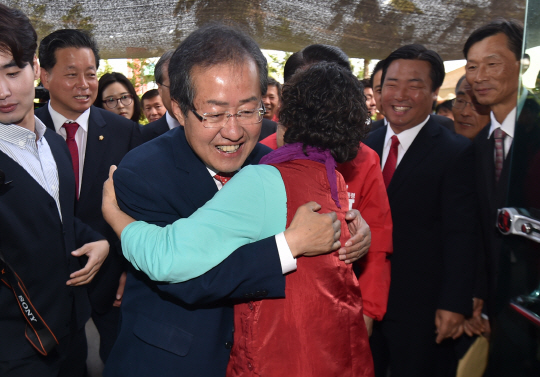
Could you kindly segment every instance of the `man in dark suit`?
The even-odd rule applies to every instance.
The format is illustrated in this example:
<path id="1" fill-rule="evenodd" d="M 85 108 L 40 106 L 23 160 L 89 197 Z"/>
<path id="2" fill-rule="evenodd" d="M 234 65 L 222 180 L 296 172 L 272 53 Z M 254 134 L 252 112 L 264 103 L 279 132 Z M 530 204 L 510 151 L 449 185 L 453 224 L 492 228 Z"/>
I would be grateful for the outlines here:
<path id="1" fill-rule="evenodd" d="M 222 176 L 236 171 L 246 164 L 256 163 L 269 149 L 257 143 L 262 115 L 262 95 L 266 89 L 267 68 L 265 59 L 255 42 L 248 36 L 232 28 L 221 25 L 209 25 L 194 32 L 183 41 L 170 60 L 169 71 L 173 112 L 184 126 L 146 143 L 127 155 L 114 175 L 118 203 L 123 210 L 135 218 L 163 226 L 191 215 L 222 187 Z M 284 296 L 284 273 L 295 269 L 294 257 L 310 249 L 322 251 L 320 242 L 327 243 L 327 226 L 319 226 L 320 215 L 310 213 L 283 233 L 243 247 L 234 252 L 220 264 L 202 276 L 179 284 L 164 284 L 152 282 L 145 275 L 133 270 L 129 272 L 123 305 L 120 334 L 105 369 L 105 376 L 178 376 L 224 376 L 233 339 L 233 299 L 249 300 Z M 221 120 L 217 123 L 207 122 L 208 117 Z"/>
<path id="2" fill-rule="evenodd" d="M 163 102 L 163 104 L 167 111 L 161 118 L 146 125 L 141 128 L 142 140 L 145 142 L 153 139 L 163 134 L 168 131 L 180 126 L 180 124 L 173 114 L 171 109 L 170 86 L 168 71 L 169 62 L 175 50 L 170 50 L 165 52 L 156 64 L 154 72 L 155 80 L 158 86 L 158 90 Z"/>
<path id="3" fill-rule="evenodd" d="M 98 81 L 96 77 L 99 61 L 99 57 L 96 43 L 91 37 L 80 31 L 67 29 L 55 31 L 40 42 L 39 57 L 42 68 L 41 81 L 50 94 L 50 102 L 35 113 L 45 125 L 65 138 L 71 153 L 78 187 L 77 192 L 76 214 L 80 219 L 105 236 L 111 245 L 111 252 L 99 274 L 89 288 L 90 299 L 92 306 L 92 317 L 100 334 L 100 356 L 105 361 L 116 337 L 120 301 L 123 285 L 120 281 L 125 268 L 125 261 L 117 247 L 118 239 L 112 230 L 104 220 L 101 211 L 101 197 L 103 182 L 107 179 L 109 167 L 119 163 L 126 153 L 141 142 L 140 132 L 138 124 L 105 110 L 92 106 L 97 94 Z"/>
<path id="4" fill-rule="evenodd" d="M 475 217 L 472 145 L 465 137 L 453 134 L 432 118 L 431 107 L 444 78 L 444 65 L 438 54 L 420 45 L 409 45 L 397 49 L 385 59 L 382 77 L 382 105 L 389 125 L 372 132 L 365 143 L 379 154 L 392 214 L 394 252 L 392 257 L 391 282 L 387 311 L 383 320 L 375 324 L 371 341 L 377 376 L 385 376 L 389 366 L 392 376 L 422 376 L 455 375 L 456 362 L 451 339 L 461 335 L 464 316 L 470 312 L 471 306 L 475 253 Z"/>
<path id="5" fill-rule="evenodd" d="M 520 61 L 522 56 L 523 28 L 518 22 L 498 19 L 475 30 L 466 42 L 463 50 L 466 60 L 466 78 L 478 102 L 490 107 L 490 122 L 474 139 L 475 152 L 477 157 L 476 168 L 477 188 L 480 207 L 483 246 L 481 272 L 476 289 L 474 314 L 477 319 L 476 333 L 489 332 L 489 323 L 481 318 L 482 311 L 488 314 L 490 321 L 494 326 L 493 335 L 497 338 L 491 349 L 489 368 L 492 375 L 505 375 L 509 374 L 528 375 L 528 357 L 532 351 L 531 327 L 515 317 L 519 316 L 508 307 L 508 299 L 534 289 L 529 286 L 527 269 L 521 264 L 528 260 L 522 256 L 530 252 L 530 245 L 520 239 L 505 243 L 504 236 L 496 228 L 497 210 L 505 206 L 508 200 L 517 207 L 526 207 L 524 198 L 527 194 L 525 175 L 532 161 L 537 160 L 538 104 L 534 96 L 526 91 L 519 93 Z M 507 278 L 512 275 L 512 281 L 501 281 L 500 272 L 504 267 Z M 517 169 L 510 170 L 511 161 Z M 514 140 L 522 144 L 514 145 Z M 482 299 L 486 300 L 484 309 Z M 537 176 L 535 171 L 531 176 Z"/>
<path id="6" fill-rule="evenodd" d="M 101 235 L 74 217 L 75 183 L 69 152 L 62 138 L 46 128 L 40 120 L 34 116 L 34 82 L 40 75 L 36 56 L 37 36 L 27 17 L 19 11 L 0 5 L 0 112 L 0 254 L 0 276 L 5 284 L 0 284 L 0 374 L 7 377 L 34 376 L 54 377 L 59 376 L 86 377 L 86 340 L 84 326 L 91 313 L 85 286 L 94 276 L 107 256 L 109 245 Z M 20 301 L 24 293 L 17 291 L 17 281 L 10 279 L 8 269 L 18 275 L 27 292 L 28 300 Z M 32 333 L 30 325 L 40 331 L 39 337 L 43 344 L 27 336 Z M 38 314 L 44 322 L 41 327 L 36 326 Z M 48 338 L 55 347 L 50 349 L 45 345 Z M 32 311 L 26 318 L 20 310 Z M 46 326 L 52 332 L 47 335 Z"/>

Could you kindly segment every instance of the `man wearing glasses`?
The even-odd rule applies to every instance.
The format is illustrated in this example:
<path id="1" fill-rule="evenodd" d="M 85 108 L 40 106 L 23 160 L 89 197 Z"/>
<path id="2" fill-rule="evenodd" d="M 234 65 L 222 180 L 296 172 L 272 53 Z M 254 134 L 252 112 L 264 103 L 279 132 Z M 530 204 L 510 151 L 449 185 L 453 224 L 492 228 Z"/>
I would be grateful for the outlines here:
<path id="1" fill-rule="evenodd" d="M 140 133 L 138 124 L 106 110 L 92 106 L 98 93 L 98 81 L 96 75 L 99 63 L 98 47 L 93 39 L 81 31 L 66 29 L 53 32 L 42 40 L 39 47 L 39 56 L 41 67 L 41 81 L 50 94 L 50 102 L 34 113 L 46 126 L 59 134 L 65 139 L 71 154 L 77 189 L 76 216 L 106 237 L 111 246 L 111 251 L 97 276 L 89 287 L 89 295 L 92 308 L 92 317 L 100 334 L 100 355 L 104 362 L 116 338 L 119 309 L 113 305 L 120 305 L 116 298 L 120 297 L 124 286 L 119 283 L 121 275 L 125 268 L 121 252 L 116 250 L 118 239 L 101 214 L 101 195 L 103 183 L 107 178 L 110 165 L 119 163 L 126 153 L 140 143 Z"/>
<path id="2" fill-rule="evenodd" d="M 173 114 L 185 126 L 176 128 L 130 152 L 113 175 L 119 206 L 134 218 L 163 226 L 189 216 L 209 200 L 243 165 L 256 163 L 271 150 L 257 143 L 264 111 L 262 96 L 267 88 L 267 69 L 266 60 L 255 42 L 249 37 L 233 28 L 215 24 L 198 29 L 185 39 L 171 58 L 168 71 Z M 297 269 L 294 257 L 315 250 L 323 252 L 321 245 L 334 240 L 335 235 L 327 215 L 316 214 L 306 206 L 302 206 L 285 232 L 239 248 L 221 263 L 199 277 L 177 284 L 155 283 L 140 271 L 129 270 L 122 307 L 122 321 L 119 335 L 105 368 L 104 376 L 224 376 L 233 339 L 233 299 L 247 301 L 273 297 L 285 297 L 284 275 Z M 344 249 L 340 259 L 357 260 L 364 246 L 357 242 L 370 232 L 362 228 L 352 240 L 355 245 Z M 200 234 L 201 242 L 213 234 Z M 213 251 L 208 250 L 208 257 L 199 256 L 206 261 Z"/>

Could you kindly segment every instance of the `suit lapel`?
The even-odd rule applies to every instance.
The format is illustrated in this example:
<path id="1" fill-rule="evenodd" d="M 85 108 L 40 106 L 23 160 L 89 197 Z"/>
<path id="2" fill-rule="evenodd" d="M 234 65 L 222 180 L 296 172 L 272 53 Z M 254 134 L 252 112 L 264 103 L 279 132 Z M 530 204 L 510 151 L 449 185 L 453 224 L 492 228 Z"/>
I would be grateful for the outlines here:
<path id="1" fill-rule="evenodd" d="M 171 136 L 168 142 L 171 143 L 170 147 L 174 155 L 175 166 L 179 175 L 179 181 L 183 188 L 183 195 L 189 198 L 196 208 L 201 207 L 217 193 L 217 187 L 214 181 L 203 162 L 197 157 L 187 142 L 183 128 L 178 127 L 172 130 L 170 134 Z"/>
<path id="2" fill-rule="evenodd" d="M 96 177 L 98 174 L 102 160 L 108 149 L 113 147 L 111 137 L 106 137 L 107 127 L 105 120 L 93 105 L 90 109 L 88 125 L 88 131 L 83 172 L 83 176 L 81 184 L 80 197 L 80 202 L 89 195 L 92 188 L 93 181 L 92 177 Z"/>
<path id="3" fill-rule="evenodd" d="M 153 131 L 156 136 L 162 135 L 163 134 L 168 131 L 169 131 L 169 124 L 168 126 L 166 115 L 165 115 L 159 119 L 158 122 L 159 122 L 158 127 L 156 127 Z"/>
<path id="4" fill-rule="evenodd" d="M 378 154 L 381 161 L 382 161 L 382 154 L 384 145 L 384 141 L 386 133 L 386 127 L 381 127 L 376 130 L 372 131 L 369 136 L 368 140 L 366 140 L 366 145 L 367 145 L 371 148 Z"/>
<path id="5" fill-rule="evenodd" d="M 441 131 L 438 124 L 430 118 L 428 121 L 420 131 L 398 165 L 393 175 L 387 190 L 389 196 L 400 186 L 409 175 L 409 174 L 429 153 L 436 143 L 436 138 Z"/>
<path id="6" fill-rule="evenodd" d="M 62 215 L 63 219 L 67 219 L 69 216 L 73 216 L 73 214 L 66 214 L 67 209 L 74 208 L 75 196 L 75 181 L 71 164 L 66 153 L 64 156 L 62 151 L 65 146 L 60 144 L 64 142 L 59 138 L 51 137 L 51 133 L 55 132 L 52 130 L 47 130 L 44 135 L 48 142 L 53 156 L 56 162 L 59 180 L 59 197 Z M 68 202 L 72 200 L 72 204 Z"/>

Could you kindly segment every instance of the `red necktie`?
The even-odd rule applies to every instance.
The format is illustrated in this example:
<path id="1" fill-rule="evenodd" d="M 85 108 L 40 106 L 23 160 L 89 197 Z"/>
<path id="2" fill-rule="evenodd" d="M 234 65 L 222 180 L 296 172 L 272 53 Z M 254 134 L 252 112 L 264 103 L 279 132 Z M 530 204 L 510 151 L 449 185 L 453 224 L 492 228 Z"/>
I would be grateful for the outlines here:
<path id="1" fill-rule="evenodd" d="M 221 185 L 224 185 L 233 177 L 236 172 L 229 173 L 223 172 L 219 172 L 213 177 L 217 180 L 223 184 Z"/>
<path id="2" fill-rule="evenodd" d="M 79 200 L 79 156 L 78 147 L 75 139 L 75 135 L 80 124 L 74 123 L 64 123 L 63 127 L 65 128 L 67 134 L 66 141 L 69 150 L 71 155 L 74 174 L 75 175 L 76 189 L 76 196 Z"/>
<path id="3" fill-rule="evenodd" d="M 392 142 L 388 156 L 382 173 L 383 174 L 383 178 L 386 188 L 388 188 L 396 168 L 397 162 L 398 151 L 398 147 L 400 143 L 398 138 L 395 134 L 392 137 Z"/>
<path id="4" fill-rule="evenodd" d="M 505 157 L 504 154 L 504 140 L 507 134 L 500 128 L 494 129 L 495 149 L 495 174 L 496 182 L 498 182 L 503 166 Z"/>

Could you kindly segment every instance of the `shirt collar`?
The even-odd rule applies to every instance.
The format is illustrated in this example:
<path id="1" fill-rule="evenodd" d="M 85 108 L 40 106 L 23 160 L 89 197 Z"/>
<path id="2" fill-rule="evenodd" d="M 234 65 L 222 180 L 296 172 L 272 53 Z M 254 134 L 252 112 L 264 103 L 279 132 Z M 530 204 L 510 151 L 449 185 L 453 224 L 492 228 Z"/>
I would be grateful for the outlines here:
<path id="1" fill-rule="evenodd" d="M 35 132 L 30 131 L 26 128 L 13 124 L 6 125 L 4 124 L 2 125 L 3 129 L 0 135 L 0 139 L 15 145 L 22 148 L 28 140 L 36 141 L 34 140 L 40 141 L 44 134 L 46 130 L 46 126 L 42 123 L 40 119 L 34 116 L 35 122 Z"/>
<path id="2" fill-rule="evenodd" d="M 514 108 L 507 116 L 502 123 L 502 124 L 497 121 L 492 110 L 490 113 L 491 126 L 488 135 L 488 139 L 490 138 L 495 129 L 500 128 L 509 136 L 512 138 L 514 137 L 514 133 L 516 117 L 517 109 L 515 106 Z"/>
<path id="3" fill-rule="evenodd" d="M 60 128 L 62 128 L 63 124 L 67 122 L 74 122 L 78 123 L 81 128 L 86 132 L 88 132 L 88 123 L 90 111 L 90 107 L 84 112 L 75 120 L 66 118 L 62 115 L 53 109 L 51 105 L 51 100 L 48 103 L 48 109 L 52 119 L 56 132 L 58 132 Z"/>
<path id="4" fill-rule="evenodd" d="M 406 152 L 420 131 L 423 127 L 429 120 L 430 116 L 429 116 L 421 123 L 416 126 L 409 129 L 403 131 L 398 134 L 395 134 L 392 128 L 388 125 L 384 143 L 385 147 L 388 143 L 391 143 L 391 138 L 393 135 L 397 135 L 399 140 L 400 144 Z"/>
<path id="5" fill-rule="evenodd" d="M 175 118 L 170 115 L 168 111 L 166 113 L 166 120 L 168 125 L 171 130 L 179 126 L 180 126 L 180 124 Z"/>

